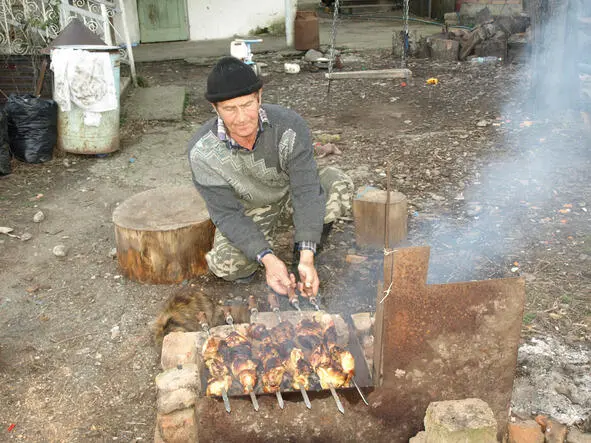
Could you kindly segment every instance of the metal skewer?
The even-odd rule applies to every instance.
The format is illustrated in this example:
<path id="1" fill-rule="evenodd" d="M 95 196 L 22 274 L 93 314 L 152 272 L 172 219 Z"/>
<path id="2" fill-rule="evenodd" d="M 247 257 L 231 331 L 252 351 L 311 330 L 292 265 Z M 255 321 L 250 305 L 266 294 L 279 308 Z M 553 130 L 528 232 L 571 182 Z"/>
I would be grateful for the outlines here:
<path id="1" fill-rule="evenodd" d="M 211 334 L 209 326 L 207 322 L 207 318 L 205 312 L 201 311 L 197 314 L 197 318 L 203 331 L 207 333 L 208 337 L 211 337 Z M 229 413 L 231 412 L 231 408 L 226 390 L 222 388 L 221 392 L 225 408 L 225 410 Z"/>
<path id="2" fill-rule="evenodd" d="M 279 308 L 279 303 L 277 299 L 275 294 L 271 291 L 268 296 L 268 302 L 272 310 L 277 316 L 279 322 L 283 322 L 282 321 Z"/>
<path id="3" fill-rule="evenodd" d="M 317 302 L 317 298 L 315 297 L 310 297 L 308 300 L 311 305 L 318 311 L 320 311 L 321 310 Z"/>
<path id="4" fill-rule="evenodd" d="M 227 324 L 231 326 L 234 331 L 236 331 L 235 324 L 234 326 L 233 318 L 231 314 L 231 307 L 229 306 L 223 306 L 222 308 L 225 315 L 225 320 Z"/>
<path id="5" fill-rule="evenodd" d="M 228 413 L 232 412 L 231 411 L 231 408 L 228 396 L 226 391 L 225 388 L 222 388 L 222 396 L 225 408 Z"/>
<path id="6" fill-rule="evenodd" d="M 354 377 L 353 376 L 351 380 L 358 392 L 361 398 L 366 405 L 369 406 L 369 404 L 366 399 L 360 388 L 357 383 Z"/>
<path id="7" fill-rule="evenodd" d="M 336 392 L 336 391 L 332 385 L 329 385 L 329 388 L 337 406 L 338 410 L 343 414 L 345 413 L 344 408 Z"/>
<path id="8" fill-rule="evenodd" d="M 259 406 L 258 401 L 255 394 L 254 395 L 253 387 L 249 386 L 248 389 L 249 389 L 249 393 L 254 410 L 257 411 L 259 410 Z"/>
<path id="9" fill-rule="evenodd" d="M 303 313 L 300 307 L 297 292 L 296 294 L 295 288 L 289 288 L 287 292 L 288 298 L 291 305 L 299 312 L 300 316 L 304 317 L 303 316 Z"/>
<path id="10" fill-rule="evenodd" d="M 280 408 L 283 409 L 284 409 L 284 401 L 282 397 L 281 393 L 279 390 L 275 392 L 278 402 Z"/>
<path id="11" fill-rule="evenodd" d="M 307 408 L 310 409 L 312 408 L 310 400 L 305 389 L 301 386 L 300 387 L 300 391 L 304 400 L 304 402 Z"/>
<path id="12" fill-rule="evenodd" d="M 248 302 L 251 316 L 250 317 L 250 321 L 251 323 L 255 323 L 257 319 L 258 315 L 258 311 L 256 299 L 255 297 L 251 295 Z"/>
<path id="13" fill-rule="evenodd" d="M 207 333 L 208 336 L 211 336 L 210 330 L 209 326 L 207 322 L 207 318 L 205 312 L 201 311 L 197 314 L 197 318 L 203 331 Z"/>

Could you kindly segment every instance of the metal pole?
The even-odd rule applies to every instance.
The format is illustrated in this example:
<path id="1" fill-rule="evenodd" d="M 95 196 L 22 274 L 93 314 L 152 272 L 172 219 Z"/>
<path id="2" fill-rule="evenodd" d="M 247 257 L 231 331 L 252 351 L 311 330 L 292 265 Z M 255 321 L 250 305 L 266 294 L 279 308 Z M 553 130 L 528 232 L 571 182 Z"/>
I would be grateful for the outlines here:
<path id="1" fill-rule="evenodd" d="M 132 48 L 127 22 L 127 18 L 125 10 L 124 0 L 119 0 L 119 7 L 121 11 L 121 17 L 123 25 L 124 34 L 126 42 L 126 47 L 129 59 L 130 68 L 131 72 L 132 80 L 134 87 L 138 87 L 137 78 Z"/>
<path id="2" fill-rule="evenodd" d="M 285 17 L 286 39 L 286 43 L 289 48 L 293 47 L 294 45 L 294 0 L 284 0 L 285 10 Z"/>

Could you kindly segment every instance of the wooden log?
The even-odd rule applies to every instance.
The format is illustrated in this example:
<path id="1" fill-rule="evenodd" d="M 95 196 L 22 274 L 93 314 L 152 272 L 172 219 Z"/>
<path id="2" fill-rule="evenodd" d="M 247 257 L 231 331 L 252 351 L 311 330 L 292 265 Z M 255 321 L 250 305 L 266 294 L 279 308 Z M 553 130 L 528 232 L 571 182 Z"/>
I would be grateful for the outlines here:
<path id="1" fill-rule="evenodd" d="M 401 78 L 408 79 L 412 77 L 412 71 L 408 69 L 385 69 L 383 70 L 353 71 L 343 72 L 333 72 L 324 76 L 328 79 L 360 79 L 364 78 L 371 79 L 394 79 Z"/>
<path id="2" fill-rule="evenodd" d="M 364 246 L 384 247 L 385 231 L 386 206 L 387 192 L 379 189 L 368 186 L 364 186 L 359 189 L 357 194 L 353 201 L 353 211 L 355 226 L 355 236 L 357 245 Z M 405 196 L 401 193 L 392 191 L 390 194 L 389 217 L 389 239 L 388 244 L 390 248 L 396 245 L 407 238 L 407 201 Z"/>
<path id="3" fill-rule="evenodd" d="M 201 275 L 209 270 L 204 256 L 212 248 L 215 228 L 209 217 L 205 202 L 193 186 L 169 187 L 153 189 L 134 195 L 117 207 L 113 214 L 118 261 L 123 274 L 131 280 L 149 283 L 179 283 L 186 279 Z"/>

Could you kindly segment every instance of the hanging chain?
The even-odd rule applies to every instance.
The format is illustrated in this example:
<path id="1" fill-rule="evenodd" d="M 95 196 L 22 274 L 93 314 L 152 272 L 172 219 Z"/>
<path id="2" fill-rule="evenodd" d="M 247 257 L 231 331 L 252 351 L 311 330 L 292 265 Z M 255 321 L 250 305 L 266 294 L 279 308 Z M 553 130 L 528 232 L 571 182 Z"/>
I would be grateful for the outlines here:
<path id="1" fill-rule="evenodd" d="M 330 94 L 331 77 L 335 55 L 334 57 L 335 49 L 336 34 L 337 26 L 339 9 L 340 5 L 339 6 L 340 0 L 335 0 L 334 4 L 333 17 L 331 32 L 331 43 L 329 52 L 328 71 L 328 88 L 327 95 Z"/>
<path id="2" fill-rule="evenodd" d="M 403 27 L 402 44 L 402 54 L 401 67 L 402 69 L 406 68 L 406 64 L 409 47 L 409 0 L 404 0 L 403 19 L 403 23 L 404 23 Z"/>

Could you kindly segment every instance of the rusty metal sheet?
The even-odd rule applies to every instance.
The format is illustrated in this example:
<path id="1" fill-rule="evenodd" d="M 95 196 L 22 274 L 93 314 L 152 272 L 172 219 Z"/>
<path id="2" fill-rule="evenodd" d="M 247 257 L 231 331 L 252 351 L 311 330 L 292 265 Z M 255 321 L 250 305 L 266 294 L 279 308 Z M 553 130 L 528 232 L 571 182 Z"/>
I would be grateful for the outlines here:
<path id="1" fill-rule="evenodd" d="M 426 285 L 430 249 L 426 247 L 397 249 L 393 253 L 393 259 L 385 261 L 384 288 L 392 282 L 391 293 L 383 302 L 382 336 L 375 340 L 381 347 L 381 385 L 369 395 L 372 413 L 402 430 L 401 441 L 406 441 L 422 429 L 425 411 L 430 402 L 477 397 L 486 401 L 494 412 L 500 436 L 506 430 L 516 364 L 525 297 L 524 279 L 520 278 L 502 279 L 434 285 Z M 383 297 L 378 293 L 378 304 Z"/>

